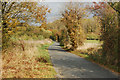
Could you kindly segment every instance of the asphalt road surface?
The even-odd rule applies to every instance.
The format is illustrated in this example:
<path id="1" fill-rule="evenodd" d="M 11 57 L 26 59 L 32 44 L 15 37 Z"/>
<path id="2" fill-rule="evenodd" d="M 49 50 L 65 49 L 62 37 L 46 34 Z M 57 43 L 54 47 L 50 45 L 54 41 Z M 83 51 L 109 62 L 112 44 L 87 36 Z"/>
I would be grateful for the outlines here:
<path id="1" fill-rule="evenodd" d="M 48 48 L 48 50 L 50 54 L 53 65 L 55 69 L 58 74 L 57 73 L 57 77 L 62 78 L 118 78 L 118 75 L 108 70 L 103 68 L 96 64 L 86 60 L 86 59 L 80 57 L 74 54 L 72 54 L 62 49 L 59 45 L 60 44 L 56 42 Z"/>

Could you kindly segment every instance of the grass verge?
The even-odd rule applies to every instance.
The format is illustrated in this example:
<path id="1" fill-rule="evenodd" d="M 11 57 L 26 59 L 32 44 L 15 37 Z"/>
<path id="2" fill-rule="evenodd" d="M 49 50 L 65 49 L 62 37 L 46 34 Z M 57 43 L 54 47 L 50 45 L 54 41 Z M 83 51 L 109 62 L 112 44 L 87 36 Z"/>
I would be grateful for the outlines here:
<path id="1" fill-rule="evenodd" d="M 61 45 L 62 48 L 67 51 L 71 53 L 75 54 L 88 60 L 92 62 L 96 63 L 101 66 L 102 66 L 107 69 L 111 70 L 113 72 L 120 74 L 119 70 L 120 72 L 120 68 L 119 67 L 114 65 L 106 64 L 107 62 L 106 61 L 102 56 L 102 48 L 101 47 L 97 48 L 99 47 L 92 48 L 92 47 L 87 49 L 81 50 L 72 51 L 69 49 L 64 48 L 64 45 Z M 94 44 L 99 43 L 101 44 L 104 43 L 98 40 L 86 40 L 85 43 L 96 43 Z"/>
<path id="2" fill-rule="evenodd" d="M 86 40 L 85 43 L 104 43 L 102 41 L 96 40 Z"/>
<path id="3" fill-rule="evenodd" d="M 119 70 L 120 72 L 120 70 L 117 69 L 120 69 L 118 66 L 106 64 L 105 63 L 104 59 L 103 61 L 100 55 L 98 55 L 98 53 L 93 54 L 89 54 L 85 51 L 86 52 L 82 51 L 71 51 L 71 53 L 72 53 L 79 56 L 84 58 L 88 60 L 101 66 L 112 71 L 113 72 L 118 73 L 116 74 L 120 74 Z"/>
<path id="4" fill-rule="evenodd" d="M 27 42 L 22 42 L 22 46 L 24 46 L 24 51 L 21 47 L 21 43 L 17 42 L 12 45 L 12 47 L 8 47 L 10 48 L 2 52 L 2 78 L 55 78 L 56 74 L 55 70 L 54 69 L 50 60 L 50 57 L 48 52 L 47 49 L 51 43 L 43 43 L 45 44 L 36 43 L 36 41 L 35 41 L 31 43 L 29 41 Z"/>
<path id="5" fill-rule="evenodd" d="M 41 69 L 41 73 L 45 74 L 42 76 L 45 78 L 55 78 L 56 73 L 53 67 L 51 62 L 49 53 L 48 52 L 48 47 L 52 44 L 43 44 L 45 45 L 38 46 L 39 55 L 38 53 L 37 58 L 36 60 L 40 62 L 40 64 L 43 64 L 42 68 L 43 67 L 46 69 Z"/>

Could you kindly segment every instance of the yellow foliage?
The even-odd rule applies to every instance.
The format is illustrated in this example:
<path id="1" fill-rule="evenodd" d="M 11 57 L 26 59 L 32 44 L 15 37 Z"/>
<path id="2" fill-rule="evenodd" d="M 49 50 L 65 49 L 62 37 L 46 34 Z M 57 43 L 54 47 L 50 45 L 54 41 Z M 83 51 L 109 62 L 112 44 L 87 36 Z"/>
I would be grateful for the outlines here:
<path id="1" fill-rule="evenodd" d="M 42 17 L 46 15 L 46 13 L 50 13 L 50 9 L 47 9 L 49 8 L 43 5 L 38 6 L 38 3 L 36 2 L 30 2 L 32 3 L 28 2 L 18 2 L 20 3 L 16 2 L 10 2 L 8 3 L 2 2 L 2 8 L 3 6 L 2 11 L 3 11 L 2 13 L 2 17 L 3 31 L 3 35 L 11 35 L 18 30 L 26 30 L 26 28 L 23 28 L 21 29 L 17 27 L 16 26 L 22 23 L 18 22 L 22 20 L 26 22 L 29 20 L 30 19 L 35 18 L 35 22 L 39 23 L 43 23 L 42 24 L 44 28 L 46 24 L 45 19 L 46 21 L 46 17 Z M 9 38 L 5 36 L 4 37 L 3 39 L 6 39 L 2 41 L 4 42 L 2 43 L 6 43 L 6 40 Z M 20 18 L 19 16 L 20 14 Z M 24 23 L 26 24 L 28 23 Z"/>
<path id="2" fill-rule="evenodd" d="M 12 34 L 14 32 L 12 31 L 8 31 L 8 35 Z"/>
<path id="3" fill-rule="evenodd" d="M 71 50 L 75 50 L 78 46 L 78 44 L 79 42 L 82 43 L 84 38 L 83 37 L 82 35 L 84 34 L 82 27 L 80 25 L 82 24 L 80 23 L 81 21 L 82 16 L 86 15 L 85 14 L 84 10 L 78 7 L 79 5 L 80 4 L 75 5 L 77 4 L 73 4 L 71 3 L 67 5 L 66 9 L 62 15 L 63 16 L 63 20 L 61 21 L 63 21 L 65 25 L 68 30 L 67 30 L 69 38 L 70 36 L 71 46 L 72 44 Z M 78 40 L 79 37 L 79 41 Z"/>

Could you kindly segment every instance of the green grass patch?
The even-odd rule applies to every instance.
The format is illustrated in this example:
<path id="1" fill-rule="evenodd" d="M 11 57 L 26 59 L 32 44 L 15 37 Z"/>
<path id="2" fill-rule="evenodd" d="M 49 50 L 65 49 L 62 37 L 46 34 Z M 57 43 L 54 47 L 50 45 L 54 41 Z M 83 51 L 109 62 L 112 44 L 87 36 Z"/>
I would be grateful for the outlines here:
<path id="1" fill-rule="evenodd" d="M 42 45 L 39 45 L 38 48 L 38 52 L 39 52 L 37 56 L 37 60 L 39 61 L 42 66 L 40 66 L 40 67 L 44 68 L 39 71 L 43 74 L 44 79 L 45 78 L 55 78 L 56 74 L 56 73 L 51 62 L 50 56 L 48 52 L 48 47 L 52 44 L 46 44 Z"/>
<path id="2" fill-rule="evenodd" d="M 39 54 L 38 55 L 38 59 L 39 57 L 42 61 L 42 58 L 44 62 L 45 60 L 45 63 L 50 63 L 50 56 L 48 52 L 48 47 L 52 44 L 45 44 L 43 45 L 39 45 L 38 48 Z"/>
<path id="3" fill-rule="evenodd" d="M 98 40 L 100 36 L 96 34 L 92 33 L 89 33 L 85 36 L 87 36 L 87 40 Z"/>
<path id="4" fill-rule="evenodd" d="M 88 55 L 86 54 L 82 54 L 82 52 L 80 51 L 71 51 L 71 53 L 72 53 L 84 58 L 88 58 Z"/>
<path id="5" fill-rule="evenodd" d="M 86 40 L 85 43 L 101 43 L 101 41 L 97 40 Z"/>

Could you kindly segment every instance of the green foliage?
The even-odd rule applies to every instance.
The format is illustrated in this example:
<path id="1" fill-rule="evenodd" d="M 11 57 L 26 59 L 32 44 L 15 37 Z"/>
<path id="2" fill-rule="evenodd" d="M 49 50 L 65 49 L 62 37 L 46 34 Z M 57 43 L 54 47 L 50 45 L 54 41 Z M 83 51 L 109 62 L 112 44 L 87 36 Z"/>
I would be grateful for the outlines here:
<path id="1" fill-rule="evenodd" d="M 43 35 L 45 39 L 46 38 L 50 38 L 50 37 L 52 34 L 52 32 L 48 30 L 46 30 L 43 28 L 41 29 L 40 30 L 40 35 Z"/>
<path id="2" fill-rule="evenodd" d="M 92 33 L 91 34 L 87 34 L 87 40 L 98 40 L 99 39 L 99 35 Z"/>
<path id="3" fill-rule="evenodd" d="M 12 43 L 13 42 L 21 40 L 42 40 L 47 38 L 51 38 L 50 37 L 52 34 L 52 32 L 48 30 L 43 29 L 45 28 L 40 29 L 39 27 L 35 26 L 27 26 L 29 27 L 20 26 L 22 27 L 18 29 L 20 30 L 18 30 L 13 34 L 9 36 L 10 37 L 4 40 L 7 41 L 8 39 L 8 42 L 6 42 L 3 44 L 3 48 L 8 48 Z M 3 37 L 6 38 L 6 37 L 7 36 Z"/>
<path id="4" fill-rule="evenodd" d="M 44 44 L 46 45 L 42 45 L 38 46 L 38 49 L 40 53 L 37 55 L 37 59 L 41 60 L 40 61 L 40 62 L 47 63 L 51 63 L 50 58 L 50 57 L 47 50 L 46 49 L 52 44 Z"/>
<path id="5" fill-rule="evenodd" d="M 101 43 L 102 45 L 103 42 L 99 40 L 86 40 L 85 43 Z"/>
<path id="6" fill-rule="evenodd" d="M 51 38 L 56 41 L 61 42 L 63 37 L 63 33 L 62 35 L 64 29 L 65 30 L 66 30 L 65 26 L 61 21 L 61 19 L 55 21 L 51 23 L 48 23 L 47 25 L 47 29 L 51 30 L 52 31 L 52 35 Z M 65 31 L 65 33 L 66 33 L 66 32 Z"/>
<path id="7" fill-rule="evenodd" d="M 100 27 L 99 18 L 97 16 L 93 16 L 95 17 L 82 19 L 82 23 L 81 23 L 85 33 L 87 34 L 90 33 L 94 33 L 98 35 L 100 32 Z"/>
<path id="8" fill-rule="evenodd" d="M 60 43 L 62 46 L 63 44 L 65 48 L 66 47 L 67 49 L 67 45 L 70 44 L 70 38 L 69 37 L 66 29 L 64 29 L 62 30 L 61 31 Z"/>
<path id="9" fill-rule="evenodd" d="M 59 32 L 55 29 L 53 30 L 52 31 L 52 39 L 56 41 L 58 40 L 58 36 L 57 32 Z"/>

